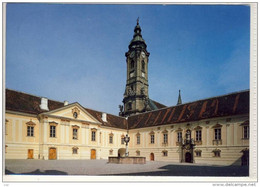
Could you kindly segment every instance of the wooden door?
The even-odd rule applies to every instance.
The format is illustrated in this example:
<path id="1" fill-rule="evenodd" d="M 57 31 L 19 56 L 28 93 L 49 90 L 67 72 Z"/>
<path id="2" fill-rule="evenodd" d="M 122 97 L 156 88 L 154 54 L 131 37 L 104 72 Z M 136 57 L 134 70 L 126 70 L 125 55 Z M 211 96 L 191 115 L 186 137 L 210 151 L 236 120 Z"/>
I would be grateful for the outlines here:
<path id="1" fill-rule="evenodd" d="M 150 156 L 150 161 L 154 161 L 154 153 L 151 153 Z"/>
<path id="2" fill-rule="evenodd" d="M 185 157 L 185 162 L 191 163 L 192 161 L 192 157 L 190 152 L 186 152 Z"/>
<path id="3" fill-rule="evenodd" d="M 91 159 L 96 159 L 96 150 L 95 149 L 91 149 Z"/>
<path id="4" fill-rule="evenodd" d="M 49 160 L 56 160 L 57 159 L 56 148 L 50 148 L 49 151 Z"/>
<path id="5" fill-rule="evenodd" d="M 28 159 L 33 159 L 33 149 L 28 149 Z"/>

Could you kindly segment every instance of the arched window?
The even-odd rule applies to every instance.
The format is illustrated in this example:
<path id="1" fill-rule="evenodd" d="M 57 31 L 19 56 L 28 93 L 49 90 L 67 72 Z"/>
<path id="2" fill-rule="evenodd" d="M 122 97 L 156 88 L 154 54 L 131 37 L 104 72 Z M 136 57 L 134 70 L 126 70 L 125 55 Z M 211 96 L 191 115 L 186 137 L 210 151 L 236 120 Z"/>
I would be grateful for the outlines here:
<path id="1" fill-rule="evenodd" d="M 132 60 L 130 64 L 130 67 L 132 70 L 135 66 L 135 62 Z"/>
<path id="2" fill-rule="evenodd" d="M 142 61 L 142 71 L 145 72 L 145 63 L 146 62 Z"/>

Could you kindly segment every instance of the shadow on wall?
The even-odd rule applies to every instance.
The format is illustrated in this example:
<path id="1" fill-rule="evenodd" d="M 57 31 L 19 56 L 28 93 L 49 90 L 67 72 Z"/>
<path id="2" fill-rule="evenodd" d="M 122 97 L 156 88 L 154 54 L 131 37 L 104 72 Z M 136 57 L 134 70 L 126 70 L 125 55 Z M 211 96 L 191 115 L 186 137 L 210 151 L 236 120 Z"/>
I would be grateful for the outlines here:
<path id="1" fill-rule="evenodd" d="M 15 173 L 9 170 L 5 169 L 5 174 L 8 175 L 22 174 L 25 175 L 69 175 L 65 172 L 64 172 L 56 170 L 46 170 L 43 172 L 42 172 L 38 169 L 34 171 L 26 173 Z"/>
<path id="2" fill-rule="evenodd" d="M 157 169 L 161 169 L 161 171 L 147 172 L 130 173 L 124 174 L 116 174 L 114 175 L 121 176 L 125 175 L 130 176 L 217 176 L 215 177 L 222 176 L 227 176 L 231 177 L 238 176 L 249 176 L 249 167 L 247 166 L 207 166 L 189 165 L 187 164 L 183 165 L 171 164 L 159 168 Z"/>

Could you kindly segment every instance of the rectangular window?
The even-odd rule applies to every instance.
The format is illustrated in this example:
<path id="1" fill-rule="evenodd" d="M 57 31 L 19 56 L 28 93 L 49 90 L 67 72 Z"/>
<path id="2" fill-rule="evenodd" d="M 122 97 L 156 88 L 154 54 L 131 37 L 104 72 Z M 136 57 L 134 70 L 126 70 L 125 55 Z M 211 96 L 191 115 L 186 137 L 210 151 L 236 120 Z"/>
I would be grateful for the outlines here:
<path id="1" fill-rule="evenodd" d="M 154 144 L 154 134 L 149 135 L 151 136 L 151 144 Z"/>
<path id="2" fill-rule="evenodd" d="M 164 133 L 166 134 L 163 134 L 163 143 L 166 144 L 168 143 L 168 134 Z"/>
<path id="3" fill-rule="evenodd" d="M 96 133 L 97 132 L 93 131 L 91 133 L 91 141 L 96 141 Z"/>
<path id="4" fill-rule="evenodd" d="M 196 130 L 196 141 L 201 141 L 201 130 Z"/>
<path id="5" fill-rule="evenodd" d="M 196 153 L 196 157 L 201 157 L 201 152 L 200 151 L 196 151 L 198 152 L 194 152 Z"/>
<path id="6" fill-rule="evenodd" d="M 109 143 L 112 144 L 113 144 L 113 136 L 111 134 L 109 137 Z"/>
<path id="7" fill-rule="evenodd" d="M 221 140 L 221 129 L 214 129 L 215 135 L 215 140 Z"/>
<path id="8" fill-rule="evenodd" d="M 220 151 L 215 151 L 214 153 L 214 157 L 220 157 Z"/>
<path id="9" fill-rule="evenodd" d="M 56 137 L 56 126 L 50 126 L 50 137 Z"/>
<path id="10" fill-rule="evenodd" d="M 121 140 L 121 144 L 124 145 L 124 137 L 122 137 Z"/>
<path id="11" fill-rule="evenodd" d="M 168 156 L 168 152 L 167 151 L 163 151 L 163 156 Z"/>
<path id="12" fill-rule="evenodd" d="M 27 126 L 27 136 L 34 136 L 34 127 L 32 126 Z"/>
<path id="13" fill-rule="evenodd" d="M 73 148 L 73 154 L 78 154 L 78 148 Z"/>
<path id="14" fill-rule="evenodd" d="M 178 142 L 182 142 L 182 132 L 178 132 L 177 135 L 177 140 Z"/>
<path id="15" fill-rule="evenodd" d="M 245 139 L 249 139 L 249 126 L 243 126 L 243 138 Z"/>
<path id="16" fill-rule="evenodd" d="M 78 129 L 75 129 L 74 127 L 73 132 L 73 139 L 78 139 Z"/>
<path id="17" fill-rule="evenodd" d="M 140 144 L 140 135 L 137 135 L 137 144 Z"/>

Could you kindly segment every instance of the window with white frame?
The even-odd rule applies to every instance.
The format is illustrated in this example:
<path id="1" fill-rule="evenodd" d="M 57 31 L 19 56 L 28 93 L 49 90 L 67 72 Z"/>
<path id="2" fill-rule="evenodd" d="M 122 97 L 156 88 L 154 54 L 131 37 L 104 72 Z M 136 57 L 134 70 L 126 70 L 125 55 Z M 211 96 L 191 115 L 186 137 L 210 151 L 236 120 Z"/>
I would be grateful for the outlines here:
<path id="1" fill-rule="evenodd" d="M 164 133 L 163 136 L 163 143 L 166 144 L 168 143 L 168 133 Z"/>
<path id="2" fill-rule="evenodd" d="M 29 126 L 28 124 L 27 129 L 27 136 L 33 137 L 34 135 L 34 126 Z"/>
<path id="3" fill-rule="evenodd" d="M 201 136 L 202 138 L 201 134 L 201 130 L 196 130 L 196 137 L 195 141 L 201 141 L 202 140 Z"/>
<path id="4" fill-rule="evenodd" d="M 91 132 L 91 141 L 96 141 L 96 132 L 97 131 L 93 130 Z"/>
<path id="5" fill-rule="evenodd" d="M 154 144 L 155 141 L 154 134 L 150 134 L 150 140 L 151 144 Z"/>
<path id="6" fill-rule="evenodd" d="M 50 127 L 50 137 L 56 137 L 56 126 L 52 125 Z"/>
<path id="7" fill-rule="evenodd" d="M 109 143 L 112 144 L 113 144 L 113 134 L 110 134 L 109 137 Z"/>
<path id="8" fill-rule="evenodd" d="M 137 144 L 140 144 L 140 136 L 139 132 L 136 136 L 137 140 Z"/>
<path id="9" fill-rule="evenodd" d="M 218 128 L 214 129 L 214 139 L 217 140 L 221 140 L 221 128 Z"/>
<path id="10" fill-rule="evenodd" d="M 177 140 L 178 142 L 182 142 L 182 132 L 177 132 Z"/>

